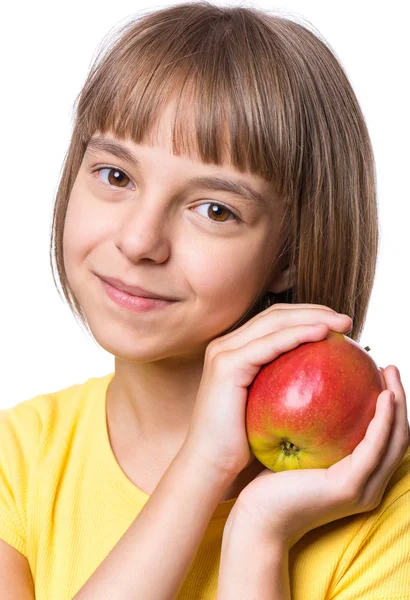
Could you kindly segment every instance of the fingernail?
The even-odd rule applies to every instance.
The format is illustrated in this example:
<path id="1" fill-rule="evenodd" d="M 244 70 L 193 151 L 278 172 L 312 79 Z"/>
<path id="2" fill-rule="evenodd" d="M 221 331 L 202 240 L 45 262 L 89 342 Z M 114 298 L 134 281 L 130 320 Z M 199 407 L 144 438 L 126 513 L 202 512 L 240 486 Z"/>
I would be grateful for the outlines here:
<path id="1" fill-rule="evenodd" d="M 396 367 L 395 366 L 397 376 L 400 382 L 401 382 L 401 377 L 399 369 Z"/>

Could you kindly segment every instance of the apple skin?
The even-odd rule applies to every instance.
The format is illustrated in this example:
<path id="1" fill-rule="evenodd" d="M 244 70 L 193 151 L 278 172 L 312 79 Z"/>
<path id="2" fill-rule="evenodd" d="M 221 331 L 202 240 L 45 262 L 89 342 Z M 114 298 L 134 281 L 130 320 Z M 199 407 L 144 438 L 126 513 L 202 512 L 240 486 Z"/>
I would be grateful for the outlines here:
<path id="1" fill-rule="evenodd" d="M 326 339 L 315 342 L 303 343 L 262 367 L 249 387 L 246 409 L 246 432 L 251 451 L 262 464 L 273 471 L 313 468 L 327 468 L 351 453 L 364 437 L 368 426 L 375 414 L 377 400 L 380 393 L 385 389 L 380 371 L 368 352 L 350 338 L 338 332 L 330 331 Z"/>

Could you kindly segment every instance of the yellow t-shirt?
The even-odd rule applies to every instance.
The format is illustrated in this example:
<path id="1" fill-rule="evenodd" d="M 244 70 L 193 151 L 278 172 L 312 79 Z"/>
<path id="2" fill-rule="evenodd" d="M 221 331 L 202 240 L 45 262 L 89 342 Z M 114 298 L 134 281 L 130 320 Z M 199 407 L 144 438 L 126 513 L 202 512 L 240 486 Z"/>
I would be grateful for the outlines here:
<path id="1" fill-rule="evenodd" d="M 110 373 L 52 393 L 39 395 L 0 412 L 0 538 L 16 549 L 28 559 L 35 586 L 36 600 L 70 600 L 86 582 L 133 522 L 150 497 L 129 480 L 117 462 L 111 448 L 106 425 L 106 390 L 114 374 Z M 410 598 L 410 451 L 406 455 L 390 481 L 381 504 L 373 511 L 341 519 L 310 531 L 290 549 L 289 566 L 292 600 L 402 600 Z M 215 600 L 223 530 L 227 517 L 235 502 L 233 498 L 217 506 L 178 595 L 178 600 Z"/>

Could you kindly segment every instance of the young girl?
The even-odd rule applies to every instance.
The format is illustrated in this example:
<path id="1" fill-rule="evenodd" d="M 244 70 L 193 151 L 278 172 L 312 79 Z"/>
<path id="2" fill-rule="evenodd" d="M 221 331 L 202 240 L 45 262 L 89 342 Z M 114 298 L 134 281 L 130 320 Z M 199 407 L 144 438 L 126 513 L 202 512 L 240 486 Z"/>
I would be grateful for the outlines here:
<path id="1" fill-rule="evenodd" d="M 301 24 L 251 8 L 218 6 L 202 2 L 175 5 L 146 15 L 127 24 L 93 66 L 78 99 L 75 123 L 54 208 L 52 251 L 65 298 L 74 313 L 102 347 L 115 356 L 115 372 L 51 393 L 34 397 L 0 413 L 0 584 L 1 598 L 147 600 L 184 599 L 333 600 L 410 598 L 410 455 L 405 393 L 394 364 L 381 371 L 385 386 L 364 439 L 349 456 L 329 468 L 273 473 L 250 454 L 244 419 L 248 388 L 263 365 L 302 343 L 323 340 L 332 329 L 358 340 L 366 317 L 376 266 L 378 230 L 374 161 L 364 118 L 346 75 L 326 43 Z"/>

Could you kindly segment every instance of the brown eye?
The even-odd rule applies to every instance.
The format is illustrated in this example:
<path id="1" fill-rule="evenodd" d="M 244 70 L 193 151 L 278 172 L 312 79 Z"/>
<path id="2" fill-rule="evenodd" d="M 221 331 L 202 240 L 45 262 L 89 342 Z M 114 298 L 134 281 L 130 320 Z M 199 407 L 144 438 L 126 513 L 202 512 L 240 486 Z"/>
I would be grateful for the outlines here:
<path id="1" fill-rule="evenodd" d="M 131 188 L 127 188 L 131 190 L 133 185 L 131 180 L 124 172 L 119 169 L 111 167 L 103 167 L 95 171 L 97 174 L 102 176 L 98 178 L 104 185 L 108 185 L 113 187 L 122 188 L 126 188 L 128 184 L 131 184 Z M 102 172 L 108 172 L 108 176 L 105 181 L 105 174 Z"/>
<path id="2" fill-rule="evenodd" d="M 205 206 L 211 207 L 204 211 L 211 221 L 223 223 L 229 221 L 235 221 L 239 222 L 240 220 L 234 213 L 225 206 L 221 204 L 215 203 L 205 203 L 192 208 L 201 208 Z M 233 218 L 229 219 L 230 214 Z"/>

